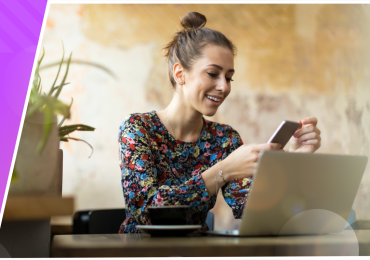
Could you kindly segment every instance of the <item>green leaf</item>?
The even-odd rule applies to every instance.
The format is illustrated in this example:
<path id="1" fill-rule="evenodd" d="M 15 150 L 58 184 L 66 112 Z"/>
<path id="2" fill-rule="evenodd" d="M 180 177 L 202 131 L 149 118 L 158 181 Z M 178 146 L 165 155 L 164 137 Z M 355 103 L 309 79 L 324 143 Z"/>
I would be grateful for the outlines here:
<path id="1" fill-rule="evenodd" d="M 56 77 L 50 90 L 48 94 L 48 96 L 51 96 L 55 89 L 54 88 L 54 87 L 59 76 L 60 71 L 64 60 L 65 51 L 63 42 L 62 40 L 63 53 L 61 61 L 59 65 L 58 71 Z M 59 87 L 58 85 L 57 89 Z"/>
<path id="2" fill-rule="evenodd" d="M 37 64 L 35 71 L 35 73 L 33 83 L 33 87 L 37 89 L 38 84 L 40 76 L 39 77 L 39 73 L 40 65 L 44 57 L 45 53 L 44 47 L 43 49 L 43 53 Z"/>
<path id="3" fill-rule="evenodd" d="M 59 135 L 60 137 L 64 137 L 69 134 L 75 131 L 94 131 L 95 129 L 93 127 L 81 124 L 78 124 L 74 125 L 67 125 L 59 128 Z"/>
<path id="4" fill-rule="evenodd" d="M 41 82 L 41 77 L 39 74 L 39 82 L 37 88 L 37 92 L 41 94 L 42 89 Z"/>
<path id="5" fill-rule="evenodd" d="M 61 121 L 58 125 L 58 128 L 60 128 L 64 122 L 67 117 L 67 116 L 64 116 Z M 71 102 L 69 106 L 69 108 L 70 110 L 73 103 L 73 98 L 71 98 Z M 70 113 L 68 116 L 68 119 L 70 117 Z"/>
<path id="6" fill-rule="evenodd" d="M 56 97 L 57 99 L 65 83 L 68 73 L 71 59 L 72 53 L 71 53 L 68 60 L 65 74 L 59 87 L 57 90 L 56 94 L 54 95 L 55 99 Z"/>
<path id="7" fill-rule="evenodd" d="M 60 141 L 68 142 L 68 138 L 66 137 L 60 137 Z"/>
<path id="8" fill-rule="evenodd" d="M 52 105 L 48 101 L 43 111 L 44 113 L 44 124 L 43 135 L 36 149 L 36 150 L 39 155 L 42 151 L 48 139 L 52 125 L 53 117 L 54 117 Z"/>
<path id="9" fill-rule="evenodd" d="M 60 86 L 59 84 L 58 86 L 54 87 L 51 89 L 50 90 L 48 96 L 52 96 L 52 95 L 56 89 L 57 90 Z M 69 82 L 67 83 L 65 83 L 64 86 L 70 84 Z"/>
<path id="10" fill-rule="evenodd" d="M 11 182 L 17 182 L 18 180 L 18 174 L 16 170 L 16 166 L 14 164 L 14 166 L 11 178 Z"/>
<path id="11" fill-rule="evenodd" d="M 52 97 L 53 101 L 53 106 L 54 110 L 53 111 L 54 113 L 52 114 L 57 114 L 62 115 L 68 118 L 70 117 L 70 107 L 62 102 L 53 98 Z"/>
<path id="12" fill-rule="evenodd" d="M 28 106 L 26 114 L 26 118 L 30 117 L 36 110 L 40 109 L 41 105 L 41 103 L 39 102 L 34 103 L 32 105 L 32 103 Z"/>

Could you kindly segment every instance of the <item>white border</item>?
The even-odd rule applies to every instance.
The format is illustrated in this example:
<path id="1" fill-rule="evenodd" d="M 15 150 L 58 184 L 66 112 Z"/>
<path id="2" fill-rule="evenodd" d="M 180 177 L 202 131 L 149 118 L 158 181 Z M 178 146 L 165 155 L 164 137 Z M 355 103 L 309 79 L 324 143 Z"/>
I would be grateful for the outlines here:
<path id="1" fill-rule="evenodd" d="M 46 23 L 50 5 L 50 1 L 48 1 L 46 6 L 39 38 L 36 51 L 32 70 L 28 87 L 28 89 L 22 115 L 21 120 L 19 127 L 17 139 L 13 154 L 12 162 L 8 176 L 7 184 L 6 189 L 4 193 L 3 201 L 0 213 L 0 228 L 2 223 L 4 211 L 6 205 L 11 178 L 18 150 L 19 144 L 24 123 L 25 115 L 27 110 L 27 106 L 29 101 L 30 92 L 31 92 L 34 75 L 41 47 Z"/>

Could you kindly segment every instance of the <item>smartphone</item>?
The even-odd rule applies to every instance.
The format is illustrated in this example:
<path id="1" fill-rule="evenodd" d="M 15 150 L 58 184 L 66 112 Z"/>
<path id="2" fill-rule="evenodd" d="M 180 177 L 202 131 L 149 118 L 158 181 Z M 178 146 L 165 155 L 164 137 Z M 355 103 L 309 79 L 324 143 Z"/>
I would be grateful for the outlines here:
<path id="1" fill-rule="evenodd" d="M 278 143 L 281 145 L 281 149 L 285 146 L 290 139 L 298 128 L 300 127 L 300 123 L 291 121 L 283 120 L 276 130 L 267 143 Z"/>

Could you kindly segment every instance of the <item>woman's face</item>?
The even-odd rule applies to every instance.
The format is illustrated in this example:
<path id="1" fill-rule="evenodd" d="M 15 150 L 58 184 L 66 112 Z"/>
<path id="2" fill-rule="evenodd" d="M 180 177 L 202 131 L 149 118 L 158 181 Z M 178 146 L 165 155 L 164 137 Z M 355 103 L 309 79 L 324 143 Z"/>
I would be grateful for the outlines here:
<path id="1" fill-rule="evenodd" d="M 231 82 L 234 71 L 234 58 L 232 53 L 228 48 L 212 45 L 207 45 L 203 50 L 203 55 L 193 65 L 190 71 L 184 71 L 184 75 L 185 85 L 182 86 L 187 105 L 189 105 L 202 114 L 208 116 L 213 116 L 216 112 L 218 108 L 223 102 L 229 94 L 231 90 Z"/>

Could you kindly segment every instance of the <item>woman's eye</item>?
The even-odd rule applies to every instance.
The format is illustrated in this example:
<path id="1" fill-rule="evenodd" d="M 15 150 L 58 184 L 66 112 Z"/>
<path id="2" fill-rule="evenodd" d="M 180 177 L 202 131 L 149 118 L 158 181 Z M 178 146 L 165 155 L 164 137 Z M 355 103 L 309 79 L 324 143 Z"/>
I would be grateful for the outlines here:
<path id="1" fill-rule="evenodd" d="M 215 78 L 219 75 L 212 73 L 207 73 L 210 77 Z M 233 79 L 231 78 L 226 78 L 226 81 L 229 82 L 233 81 Z"/>
<path id="2" fill-rule="evenodd" d="M 230 78 L 226 78 L 227 82 L 230 82 L 234 80 Z"/>
<path id="3" fill-rule="evenodd" d="M 208 73 L 209 76 L 213 77 L 217 77 L 217 74 L 212 73 Z"/>

